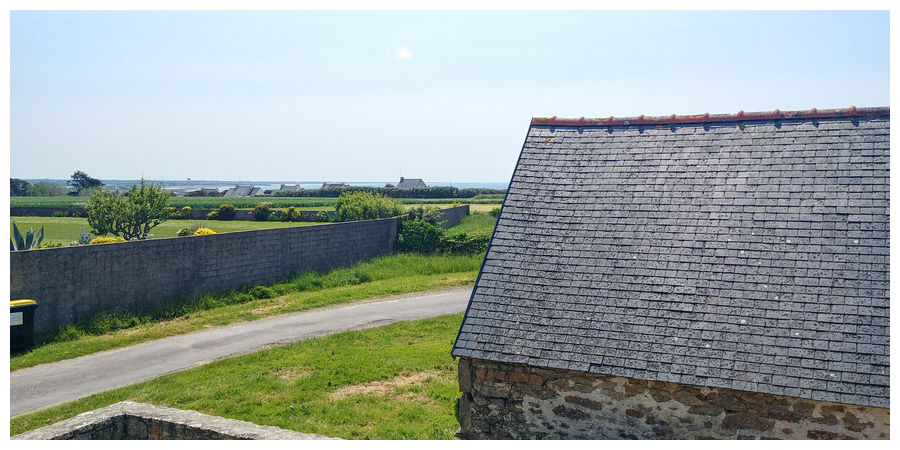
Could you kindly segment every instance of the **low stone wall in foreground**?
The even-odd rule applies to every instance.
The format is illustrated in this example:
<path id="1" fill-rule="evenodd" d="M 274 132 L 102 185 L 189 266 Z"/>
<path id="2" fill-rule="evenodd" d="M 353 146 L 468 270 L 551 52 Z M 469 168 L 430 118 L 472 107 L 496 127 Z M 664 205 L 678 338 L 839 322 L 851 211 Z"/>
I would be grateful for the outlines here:
<path id="1" fill-rule="evenodd" d="M 202 414 L 195 411 L 182 410 L 127 401 L 123 401 L 104 408 L 83 413 L 73 418 L 11 437 L 14 440 L 275 440 L 329 440 L 333 438 L 312 434 L 306 434 L 271 426 L 262 426 L 247 422 Z"/>

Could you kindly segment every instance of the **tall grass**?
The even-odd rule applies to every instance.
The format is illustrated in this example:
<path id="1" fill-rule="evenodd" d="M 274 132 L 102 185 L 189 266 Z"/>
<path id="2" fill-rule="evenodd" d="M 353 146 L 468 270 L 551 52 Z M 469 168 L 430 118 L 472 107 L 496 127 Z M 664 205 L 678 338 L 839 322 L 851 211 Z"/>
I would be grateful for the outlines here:
<path id="1" fill-rule="evenodd" d="M 497 218 L 483 212 L 476 211 L 463 218 L 459 224 L 445 231 L 449 235 L 466 234 L 471 236 L 474 235 L 491 235 L 497 222 Z"/>

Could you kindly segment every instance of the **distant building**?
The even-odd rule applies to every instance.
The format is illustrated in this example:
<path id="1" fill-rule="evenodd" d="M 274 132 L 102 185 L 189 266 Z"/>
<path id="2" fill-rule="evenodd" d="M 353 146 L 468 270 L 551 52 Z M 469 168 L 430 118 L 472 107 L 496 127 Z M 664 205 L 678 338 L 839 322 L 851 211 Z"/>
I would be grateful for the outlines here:
<path id="1" fill-rule="evenodd" d="M 322 189 L 335 188 L 342 188 L 347 187 L 349 186 L 344 183 L 323 183 Z"/>
<path id="2" fill-rule="evenodd" d="M 426 188 L 427 186 L 422 179 L 406 179 L 401 177 L 399 182 L 396 187 L 399 189 Z"/>
<path id="3" fill-rule="evenodd" d="M 224 197 L 250 197 L 261 194 L 261 188 L 250 185 L 248 186 L 238 186 L 229 189 L 225 192 Z"/>

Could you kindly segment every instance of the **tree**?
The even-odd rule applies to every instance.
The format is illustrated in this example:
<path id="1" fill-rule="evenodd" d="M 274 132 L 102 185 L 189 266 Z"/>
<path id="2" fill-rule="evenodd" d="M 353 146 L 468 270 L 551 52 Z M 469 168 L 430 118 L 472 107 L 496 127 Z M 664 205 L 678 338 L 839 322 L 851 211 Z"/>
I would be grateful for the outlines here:
<path id="1" fill-rule="evenodd" d="M 32 184 L 27 187 L 27 196 L 34 196 L 45 197 L 52 196 L 61 196 L 66 194 L 66 190 L 62 186 L 44 181 Z"/>
<path id="2" fill-rule="evenodd" d="M 104 185 L 100 180 L 91 177 L 87 174 L 81 171 L 76 171 L 71 177 L 70 185 L 73 186 L 73 191 L 69 194 L 76 196 L 85 190 L 95 189 Z"/>
<path id="3" fill-rule="evenodd" d="M 114 193 L 98 189 L 93 191 L 85 207 L 88 217 L 88 222 L 96 235 L 110 234 L 121 237 L 127 240 L 138 239 L 148 239 L 151 229 L 165 221 L 172 215 L 168 205 L 169 194 L 162 189 L 161 185 L 146 184 L 142 178 L 139 188 L 136 183 L 127 195 L 121 194 L 118 190 Z"/>
<path id="4" fill-rule="evenodd" d="M 27 196 L 27 190 L 30 185 L 27 181 L 19 179 L 11 179 L 10 196 Z"/>
<path id="5" fill-rule="evenodd" d="M 335 204 L 336 217 L 338 222 L 365 220 L 392 217 L 398 216 L 402 214 L 402 210 L 399 204 L 395 201 L 380 194 L 374 194 L 367 192 L 345 192 L 340 195 Z"/>

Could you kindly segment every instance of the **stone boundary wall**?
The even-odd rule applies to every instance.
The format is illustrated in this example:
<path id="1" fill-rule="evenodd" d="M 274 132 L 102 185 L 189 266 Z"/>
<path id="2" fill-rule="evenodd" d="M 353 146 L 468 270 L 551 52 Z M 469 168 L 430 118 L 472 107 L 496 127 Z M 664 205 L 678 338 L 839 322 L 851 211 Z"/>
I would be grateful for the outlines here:
<path id="1" fill-rule="evenodd" d="M 314 434 L 306 434 L 271 426 L 262 426 L 247 422 L 202 414 L 195 411 L 182 410 L 128 401 L 124 401 L 96 410 L 87 412 L 63 421 L 11 437 L 12 440 L 331 440 L 336 439 Z"/>
<path id="2" fill-rule="evenodd" d="M 226 233 L 214 235 L 156 239 L 109 244 L 41 249 L 10 253 L 10 279 L 11 299 L 33 299 L 39 304 L 35 312 L 35 333 L 47 332 L 67 324 L 85 321 L 99 312 L 115 310 L 132 311 L 145 309 L 173 301 L 195 297 L 205 293 L 255 284 L 266 284 L 307 271 L 326 271 L 391 252 L 397 235 L 399 218 Z"/>
<path id="3" fill-rule="evenodd" d="M 463 205 L 439 210 L 437 211 L 443 215 L 438 222 L 445 222 L 442 224 L 443 228 L 449 228 L 458 224 L 465 216 L 469 215 L 469 205 Z"/>
<path id="4" fill-rule="evenodd" d="M 21 216 L 44 217 L 54 217 L 54 213 L 58 211 L 65 211 L 68 217 L 76 216 L 81 217 L 85 217 L 85 207 L 74 207 L 10 207 L 10 216 Z"/>
<path id="5" fill-rule="evenodd" d="M 663 382 L 647 381 L 567 370 L 545 369 L 521 364 L 501 363 L 469 358 L 459 358 L 459 383 L 462 394 L 459 405 L 460 437 L 466 439 L 890 439 L 890 410 L 719 388 L 710 388 Z"/>
<path id="6" fill-rule="evenodd" d="M 251 221 L 256 221 L 252 213 L 253 209 L 235 209 L 236 214 L 234 218 L 226 220 L 224 221 L 234 221 L 238 220 Z M 207 220 L 206 217 L 210 212 L 218 210 L 216 209 L 191 209 L 191 220 Z M 302 210 L 297 212 L 299 212 L 303 221 L 313 222 L 319 210 Z M 334 211 L 322 211 L 328 218 L 333 216 L 337 213 Z M 270 215 L 272 211 L 279 211 L 287 208 L 283 208 L 279 209 L 270 209 Z M 210 224 L 220 221 L 218 220 L 209 220 Z M 180 214 L 180 209 L 176 210 L 176 214 Z"/>

